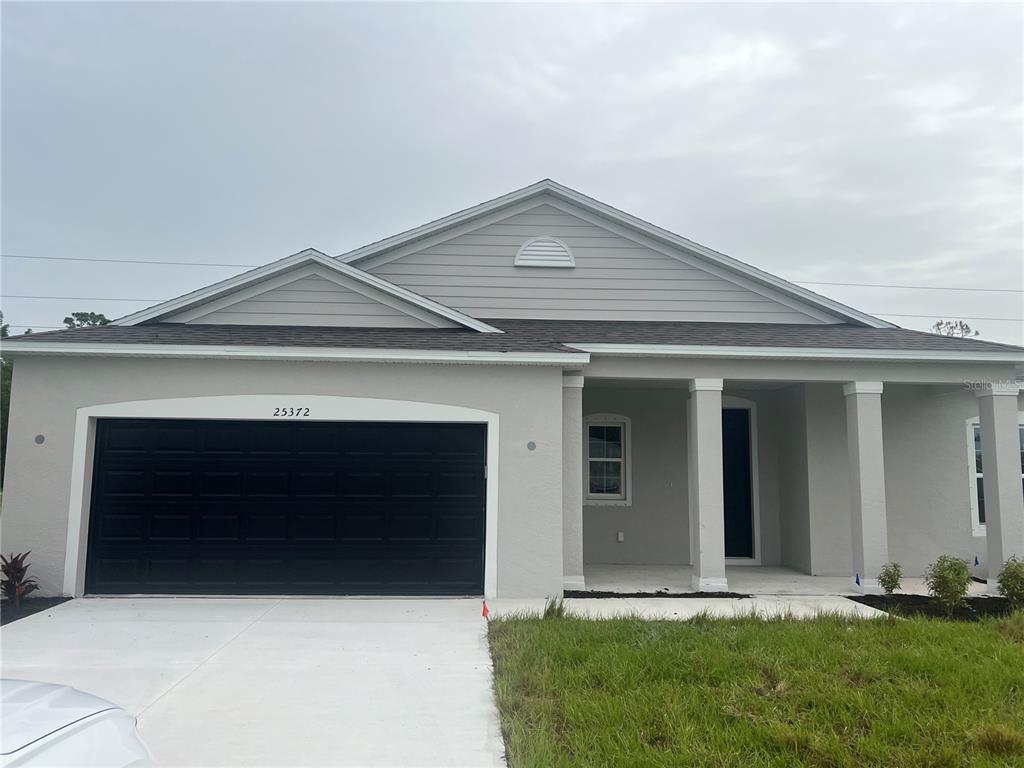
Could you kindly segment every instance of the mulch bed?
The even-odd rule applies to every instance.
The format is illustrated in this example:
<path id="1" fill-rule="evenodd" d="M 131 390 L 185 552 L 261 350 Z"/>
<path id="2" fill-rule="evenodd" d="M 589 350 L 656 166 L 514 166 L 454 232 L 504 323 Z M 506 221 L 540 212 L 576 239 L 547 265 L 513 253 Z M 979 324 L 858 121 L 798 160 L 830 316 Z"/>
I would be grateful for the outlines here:
<path id="1" fill-rule="evenodd" d="M 945 609 L 932 597 L 923 595 L 900 594 L 890 597 L 879 595 L 867 595 L 847 596 L 854 601 L 899 616 L 921 616 L 933 618 L 948 618 Z M 976 621 L 983 617 L 989 616 L 1000 617 L 1009 615 L 1011 611 L 1010 602 L 1004 598 L 995 596 L 973 596 L 967 598 L 965 604 L 957 608 L 951 618 L 960 621 Z"/>
<path id="2" fill-rule="evenodd" d="M 713 598 L 750 598 L 752 595 L 730 592 L 696 592 L 674 593 L 666 591 L 642 592 L 635 592 L 587 591 L 577 591 L 569 590 L 564 592 L 564 598 L 571 599 L 614 598 L 698 598 L 702 599 Z"/>
<path id="3" fill-rule="evenodd" d="M 72 598 L 66 597 L 36 597 L 36 598 L 23 598 L 17 611 L 6 600 L 0 603 L 0 625 L 4 625 L 33 614 L 47 610 Z"/>

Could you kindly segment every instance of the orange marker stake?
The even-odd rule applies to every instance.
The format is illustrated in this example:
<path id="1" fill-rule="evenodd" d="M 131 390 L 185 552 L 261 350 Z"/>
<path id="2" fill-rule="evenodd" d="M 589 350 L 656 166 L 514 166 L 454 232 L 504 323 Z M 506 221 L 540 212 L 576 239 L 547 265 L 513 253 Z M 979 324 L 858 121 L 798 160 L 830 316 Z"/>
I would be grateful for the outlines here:
<path id="1" fill-rule="evenodd" d="M 482 617 L 485 619 L 489 619 L 490 612 L 485 599 L 484 599 L 482 607 Z"/>

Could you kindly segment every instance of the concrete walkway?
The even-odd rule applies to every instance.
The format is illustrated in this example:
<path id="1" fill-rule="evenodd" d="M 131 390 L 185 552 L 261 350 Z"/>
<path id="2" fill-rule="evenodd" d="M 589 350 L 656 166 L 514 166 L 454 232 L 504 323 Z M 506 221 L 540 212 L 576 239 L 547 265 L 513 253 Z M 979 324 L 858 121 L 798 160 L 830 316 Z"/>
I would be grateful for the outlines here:
<path id="1" fill-rule="evenodd" d="M 322 765 L 351 766 L 504 766 L 502 741 L 491 692 L 491 670 L 479 600 L 200 599 L 194 598 L 102 599 L 78 599 L 0 629 L 3 676 L 67 684 L 109 699 L 139 717 L 139 731 L 162 766 Z"/>

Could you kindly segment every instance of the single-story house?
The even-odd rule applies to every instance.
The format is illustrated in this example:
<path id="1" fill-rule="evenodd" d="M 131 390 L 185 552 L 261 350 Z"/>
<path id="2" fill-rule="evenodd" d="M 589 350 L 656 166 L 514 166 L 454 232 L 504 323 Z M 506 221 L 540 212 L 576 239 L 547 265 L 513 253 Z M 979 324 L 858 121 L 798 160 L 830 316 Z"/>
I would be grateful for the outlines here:
<path id="1" fill-rule="evenodd" d="M 982 576 L 1024 549 L 1022 399 L 1018 382 L 1024 348 L 902 329 L 712 250 L 548 180 L 339 256 L 308 250 L 97 327 L 4 340 L 15 365 L 2 519 L 3 549 L 29 550 L 44 594 L 353 594 L 545 596 L 586 588 L 588 568 L 603 565 L 685 567 L 696 590 L 728 590 L 727 565 L 778 566 L 809 575 L 842 575 L 863 590 L 875 590 L 880 567 L 895 560 L 912 576 L 943 552 L 970 559 Z"/>

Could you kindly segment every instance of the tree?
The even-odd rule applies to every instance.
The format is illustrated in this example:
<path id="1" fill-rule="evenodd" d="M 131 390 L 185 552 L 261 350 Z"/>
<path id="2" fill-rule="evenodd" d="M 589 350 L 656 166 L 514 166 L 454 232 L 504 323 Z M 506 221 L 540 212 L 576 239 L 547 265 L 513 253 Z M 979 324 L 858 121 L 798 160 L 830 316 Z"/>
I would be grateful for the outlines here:
<path id="1" fill-rule="evenodd" d="M 7 432 L 9 416 L 10 394 L 13 371 L 13 362 L 9 357 L 0 355 L 0 488 L 2 488 L 7 446 Z M 0 313 L 0 338 L 8 338 L 10 331 L 10 325 L 4 322 L 2 310 Z"/>
<path id="2" fill-rule="evenodd" d="M 10 356 L 0 355 L 0 488 L 2 488 L 6 461 L 7 436 L 9 419 L 11 390 L 13 374 L 13 360 Z M 3 311 L 0 311 L 0 338 L 6 338 L 10 336 L 10 325 L 4 321 Z M 32 329 L 24 330 L 25 335 L 32 333 Z"/>
<path id="3" fill-rule="evenodd" d="M 109 324 L 110 320 L 101 313 L 87 312 L 74 312 L 69 316 L 64 318 L 63 322 L 69 329 L 100 326 Z"/>
<path id="4" fill-rule="evenodd" d="M 962 338 L 969 338 L 979 336 L 978 330 L 973 330 L 969 324 L 962 320 L 940 320 L 932 326 L 931 331 L 937 334 L 951 337 Z"/>

